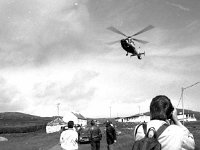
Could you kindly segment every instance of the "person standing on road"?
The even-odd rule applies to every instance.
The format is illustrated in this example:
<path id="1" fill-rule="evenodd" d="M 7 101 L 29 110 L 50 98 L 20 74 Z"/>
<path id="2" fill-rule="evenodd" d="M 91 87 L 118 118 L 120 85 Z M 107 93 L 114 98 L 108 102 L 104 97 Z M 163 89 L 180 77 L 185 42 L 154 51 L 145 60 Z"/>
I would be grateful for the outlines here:
<path id="1" fill-rule="evenodd" d="M 100 142 L 102 138 L 102 136 L 100 128 L 95 125 L 95 121 L 93 120 L 91 120 L 91 126 L 89 130 L 89 138 L 91 142 L 91 150 L 100 150 Z"/>
<path id="2" fill-rule="evenodd" d="M 195 149 L 195 145 L 194 138 L 192 134 L 184 125 L 182 125 L 177 116 L 177 111 L 173 106 L 170 100 L 167 96 L 163 95 L 158 95 L 152 99 L 150 106 L 150 115 L 151 119 L 147 124 L 147 132 L 150 128 L 154 128 L 156 132 L 160 127 L 164 125 L 164 124 L 167 125 L 166 129 L 164 130 L 158 138 L 158 140 L 161 145 L 162 150 L 193 150 Z M 135 141 L 137 141 L 145 137 L 144 130 L 142 126 L 136 126 L 135 129 L 134 133 L 135 137 Z M 170 119 L 173 123 L 174 124 L 170 124 Z"/>
<path id="3" fill-rule="evenodd" d="M 115 129 L 110 121 L 107 121 L 106 124 L 106 136 L 107 146 L 107 150 L 114 150 L 114 146 L 113 148 L 114 145 L 112 144 L 116 143 L 116 133 Z"/>
<path id="4" fill-rule="evenodd" d="M 74 122 L 73 121 L 69 121 L 68 124 L 68 129 L 62 132 L 60 136 L 60 143 L 62 150 L 78 150 L 78 133 L 73 129 L 74 125 Z"/>

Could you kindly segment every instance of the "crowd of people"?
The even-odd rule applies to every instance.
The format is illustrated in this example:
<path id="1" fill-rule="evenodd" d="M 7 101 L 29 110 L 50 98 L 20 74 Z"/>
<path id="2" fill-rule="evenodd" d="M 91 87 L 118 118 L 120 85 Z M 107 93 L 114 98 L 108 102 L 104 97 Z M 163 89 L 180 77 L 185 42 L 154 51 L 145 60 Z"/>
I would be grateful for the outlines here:
<path id="1" fill-rule="evenodd" d="M 141 123 L 135 127 L 134 133 L 133 144 L 132 150 L 141 149 L 141 147 L 145 148 L 151 147 L 154 143 L 154 149 L 171 150 L 195 150 L 195 145 L 194 138 L 192 134 L 178 119 L 176 110 L 173 106 L 170 100 L 167 96 L 163 95 L 158 95 L 151 100 L 150 107 L 150 121 L 146 123 Z M 78 133 L 74 127 L 74 122 L 69 120 L 68 125 L 68 129 L 63 131 L 60 136 L 60 145 L 63 150 L 78 150 Z M 102 132 L 94 120 L 91 120 L 88 135 L 90 142 L 91 146 L 91 150 L 100 150 L 100 145 L 102 138 Z M 116 130 L 111 121 L 106 121 L 105 125 L 106 129 L 106 134 L 107 150 L 115 150 L 115 144 L 113 144 L 117 142 L 116 134 Z"/>
<path id="2" fill-rule="evenodd" d="M 79 129 L 74 128 L 74 123 L 73 121 L 69 121 L 68 123 L 67 130 L 66 128 L 62 128 L 62 129 L 60 137 L 60 145 L 63 150 L 78 150 L 79 134 Z M 91 123 L 91 126 L 88 131 L 88 137 L 90 142 L 91 148 L 91 150 L 100 150 L 100 142 L 102 139 L 102 132 L 98 126 L 96 124 L 94 120 L 91 120 L 90 125 Z M 110 150 L 114 150 L 113 145 L 115 142 L 116 144 L 116 132 L 112 122 L 108 121 L 106 121 L 106 133 L 107 149 Z"/>

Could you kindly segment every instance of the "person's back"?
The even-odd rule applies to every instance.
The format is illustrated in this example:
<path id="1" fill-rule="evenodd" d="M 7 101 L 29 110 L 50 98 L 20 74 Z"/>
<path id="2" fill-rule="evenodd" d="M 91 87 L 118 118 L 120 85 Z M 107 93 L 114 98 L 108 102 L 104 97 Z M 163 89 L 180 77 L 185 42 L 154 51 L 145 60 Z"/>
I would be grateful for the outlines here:
<path id="1" fill-rule="evenodd" d="M 190 149 L 194 149 L 194 142 L 193 135 L 189 132 L 187 128 L 183 127 L 182 128 L 176 125 L 169 125 L 158 138 L 158 140 L 162 147 L 162 150 L 178 150 L 182 148 L 183 149 L 189 150 Z M 149 128 L 154 127 L 156 131 L 157 131 L 159 127 L 160 127 L 167 122 L 160 120 L 153 120 L 147 123 L 147 132 Z M 135 139 L 137 141 L 145 137 L 144 132 L 142 126 L 140 126 L 137 131 Z"/>
<path id="2" fill-rule="evenodd" d="M 149 128 L 154 127 L 156 131 L 164 124 L 169 123 L 167 120 L 170 119 L 175 123 L 173 124 L 168 126 L 158 138 L 159 143 L 161 144 L 162 150 L 178 150 L 183 149 L 188 150 L 192 150 L 195 148 L 195 144 L 193 136 L 186 127 L 181 124 L 177 117 L 177 113 L 175 108 L 175 111 L 169 99 L 165 96 L 157 96 L 152 100 L 150 108 L 151 117 L 151 121 L 147 123 L 147 132 Z M 137 136 L 135 136 L 135 141 L 137 141 L 145 137 L 144 132 L 142 125 L 137 130 L 137 132 L 133 134 Z"/>
<path id="3" fill-rule="evenodd" d="M 96 126 L 94 120 L 91 121 L 91 126 L 89 130 L 89 136 L 91 143 L 91 150 L 100 150 L 100 143 L 102 136 L 100 128 Z"/>
<path id="4" fill-rule="evenodd" d="M 114 143 L 115 141 L 116 143 L 116 132 L 114 127 L 112 126 L 111 126 L 110 122 L 107 122 L 106 125 L 106 136 L 107 144 L 109 145 Z"/>
<path id="5" fill-rule="evenodd" d="M 66 130 L 61 133 L 60 140 L 61 148 L 65 150 L 77 150 L 78 148 L 78 142 L 77 144 L 78 140 L 78 133 L 73 129 L 73 125 L 72 125 L 73 123 L 69 121 L 68 125 L 68 129 Z"/>
<path id="6" fill-rule="evenodd" d="M 97 137 L 99 137 L 99 133 L 100 131 L 99 127 L 98 127 L 95 125 L 94 125 L 90 127 L 91 138 L 93 139 Z"/>
<path id="7" fill-rule="evenodd" d="M 116 143 L 116 133 L 115 129 L 110 121 L 107 121 L 106 124 L 106 136 L 107 146 L 107 150 L 114 150 L 114 145 L 112 144 Z"/>

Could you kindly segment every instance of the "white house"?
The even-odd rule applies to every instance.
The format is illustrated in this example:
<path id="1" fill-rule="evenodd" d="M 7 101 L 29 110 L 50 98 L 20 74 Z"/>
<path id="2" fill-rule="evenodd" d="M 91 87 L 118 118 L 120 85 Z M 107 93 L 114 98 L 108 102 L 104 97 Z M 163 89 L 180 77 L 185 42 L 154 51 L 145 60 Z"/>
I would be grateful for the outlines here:
<path id="1" fill-rule="evenodd" d="M 115 121 L 122 122 L 138 122 L 136 123 L 141 122 L 149 122 L 150 120 L 150 116 L 149 115 L 141 114 L 137 114 L 132 116 L 126 117 L 121 118 L 123 117 L 121 117 L 115 118 Z"/>
<path id="2" fill-rule="evenodd" d="M 66 113 L 63 117 L 63 121 L 66 122 L 70 121 L 74 121 L 75 126 L 76 125 L 80 124 L 78 125 L 86 126 L 87 124 L 87 119 L 82 115 L 79 113 L 70 112 Z"/>
<path id="3" fill-rule="evenodd" d="M 68 124 L 65 122 L 60 118 L 57 118 L 51 121 L 52 122 L 47 123 L 46 129 L 46 133 L 50 133 L 59 132 L 62 126 L 66 126 Z"/>
<path id="4" fill-rule="evenodd" d="M 196 119 L 194 113 L 189 112 L 185 111 L 187 112 L 184 112 L 184 116 L 183 113 L 181 111 L 177 113 L 179 114 L 177 116 L 179 120 L 183 121 L 184 119 L 185 122 L 196 121 L 198 120 Z"/>
<path id="5" fill-rule="evenodd" d="M 115 121 L 120 122 L 124 122 L 124 117 L 119 117 L 115 118 Z"/>
<path id="6" fill-rule="evenodd" d="M 145 122 L 143 121 L 148 122 L 150 121 L 150 114 L 148 111 L 147 113 L 141 114 L 137 114 L 132 116 L 126 117 L 119 117 L 115 118 L 115 121 L 122 122 Z M 195 117 L 194 113 L 191 111 L 187 110 L 184 112 L 184 116 L 183 117 L 182 111 L 181 109 L 177 109 L 177 114 L 178 114 L 177 116 L 180 121 L 183 121 L 183 119 L 184 117 L 184 121 L 189 122 L 192 121 L 197 121 L 197 119 Z"/>
<path id="7" fill-rule="evenodd" d="M 79 113 L 72 113 L 77 117 L 78 123 L 76 123 L 82 126 L 86 126 L 87 124 L 87 120 L 84 116 Z"/>

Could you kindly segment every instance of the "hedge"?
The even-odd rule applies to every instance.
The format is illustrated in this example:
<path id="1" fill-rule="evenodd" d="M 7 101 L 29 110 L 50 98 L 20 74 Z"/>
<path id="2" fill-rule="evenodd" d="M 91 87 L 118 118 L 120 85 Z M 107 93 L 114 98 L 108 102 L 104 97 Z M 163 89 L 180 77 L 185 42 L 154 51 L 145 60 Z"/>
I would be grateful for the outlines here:
<path id="1" fill-rule="evenodd" d="M 8 126 L 0 127 L 0 134 L 16 133 L 23 133 L 34 132 L 40 130 L 45 130 L 46 128 L 46 124 L 41 124 L 43 125 L 38 125 L 24 126 L 19 127 L 21 126 L 14 127 L 10 126 Z"/>

